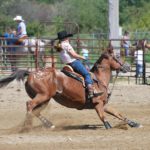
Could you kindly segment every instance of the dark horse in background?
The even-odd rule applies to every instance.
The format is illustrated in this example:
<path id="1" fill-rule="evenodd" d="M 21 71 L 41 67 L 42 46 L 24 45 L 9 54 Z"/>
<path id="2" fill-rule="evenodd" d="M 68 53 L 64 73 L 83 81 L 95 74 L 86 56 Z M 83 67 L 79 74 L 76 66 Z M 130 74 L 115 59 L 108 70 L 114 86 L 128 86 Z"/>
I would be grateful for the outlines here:
<path id="1" fill-rule="evenodd" d="M 26 103 L 27 109 L 27 114 L 29 115 L 33 114 L 40 119 L 45 126 L 51 127 L 54 125 L 43 116 L 39 112 L 43 109 L 39 109 L 40 111 L 36 111 L 44 105 L 46 106 L 52 97 L 56 102 L 62 105 L 70 108 L 74 108 L 79 110 L 91 108 L 89 109 L 95 109 L 100 119 L 103 123 L 106 129 L 112 128 L 105 115 L 105 112 L 114 116 L 130 126 L 131 127 L 140 127 L 140 124 L 130 120 L 125 117 L 112 107 L 107 106 L 108 100 L 108 87 L 111 76 L 113 70 L 119 71 L 121 70 L 125 72 L 129 69 L 117 59 L 108 51 L 102 54 L 96 62 L 91 70 L 94 78 L 94 85 L 95 89 L 103 91 L 103 95 L 93 98 L 92 102 L 87 104 L 86 101 L 86 91 L 83 85 L 83 83 L 68 76 L 61 71 L 51 68 L 44 69 L 40 71 L 36 72 L 31 72 L 24 70 L 19 70 L 8 77 L 4 78 L 0 80 L 0 88 L 6 85 L 15 79 L 19 80 L 24 79 L 26 75 L 28 77 L 25 83 L 25 88 L 27 93 L 31 99 Z"/>

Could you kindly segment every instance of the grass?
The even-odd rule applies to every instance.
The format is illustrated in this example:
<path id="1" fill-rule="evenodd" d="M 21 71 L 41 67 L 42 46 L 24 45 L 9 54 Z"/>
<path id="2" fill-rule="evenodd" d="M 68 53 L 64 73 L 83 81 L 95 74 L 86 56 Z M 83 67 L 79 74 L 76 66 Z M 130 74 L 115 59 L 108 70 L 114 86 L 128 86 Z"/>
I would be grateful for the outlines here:
<path id="1" fill-rule="evenodd" d="M 145 61 L 148 63 L 150 63 L 150 52 L 147 52 L 145 55 Z"/>

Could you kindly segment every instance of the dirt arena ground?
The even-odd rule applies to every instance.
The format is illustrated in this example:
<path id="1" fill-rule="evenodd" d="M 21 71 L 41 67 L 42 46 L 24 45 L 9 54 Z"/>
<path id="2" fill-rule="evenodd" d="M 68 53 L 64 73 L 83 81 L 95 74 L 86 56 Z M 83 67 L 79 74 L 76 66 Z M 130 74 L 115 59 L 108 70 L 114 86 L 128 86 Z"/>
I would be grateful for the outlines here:
<path id="1" fill-rule="evenodd" d="M 52 100 L 48 107 L 41 113 L 54 123 L 56 127 L 55 129 L 47 129 L 42 126 L 40 121 L 36 118 L 34 118 L 33 123 L 33 128 L 27 131 L 22 129 L 26 113 L 26 109 L 25 104 L 29 98 L 25 92 L 24 88 L 25 87 L 21 86 L 22 90 L 17 92 L 17 85 L 15 81 L 6 87 L 0 90 L 0 150 L 76 150 L 142 150 L 149 150 L 150 148 L 150 86 L 143 85 L 125 84 L 122 85 L 119 83 L 116 84 L 111 98 L 109 104 L 109 105 L 113 106 L 122 112 L 127 117 L 142 124 L 144 126 L 141 128 L 131 128 L 127 125 L 123 125 L 122 122 L 109 115 L 107 117 L 113 128 L 106 131 L 102 123 L 94 110 L 82 110 L 82 111 L 71 109 L 66 108 L 57 104 Z"/>

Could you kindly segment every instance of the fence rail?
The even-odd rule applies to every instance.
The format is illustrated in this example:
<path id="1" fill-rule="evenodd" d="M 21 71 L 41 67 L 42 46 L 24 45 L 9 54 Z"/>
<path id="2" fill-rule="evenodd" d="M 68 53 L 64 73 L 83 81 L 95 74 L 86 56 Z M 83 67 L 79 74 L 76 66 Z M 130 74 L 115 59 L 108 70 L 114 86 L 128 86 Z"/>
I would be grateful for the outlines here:
<path id="1" fill-rule="evenodd" d="M 32 46 L 25 46 L 7 45 L 7 41 L 8 39 L 3 38 L 1 39 L 0 40 L 0 78 L 6 75 L 10 74 L 17 69 L 27 69 L 31 71 L 33 71 L 46 67 L 54 67 L 58 69 L 62 69 L 63 65 L 59 57 L 59 54 L 52 48 L 50 44 L 47 44 L 43 46 L 38 45 L 38 41 L 36 45 Z M 120 73 L 118 78 L 121 80 L 127 80 L 127 83 L 131 83 L 132 79 L 137 84 L 149 84 L 150 76 L 150 53 L 147 49 L 144 54 L 144 60 L 145 68 L 142 70 L 146 72 L 141 75 L 143 76 L 135 77 L 136 71 L 136 65 L 134 61 L 133 49 L 134 48 L 130 47 L 130 54 L 127 56 L 125 56 L 124 48 L 118 47 L 120 51 L 120 57 L 125 61 L 126 61 L 131 64 L 131 71 L 128 73 L 124 74 Z M 74 38 L 76 39 L 71 39 L 71 42 L 73 46 L 77 51 L 77 52 L 81 54 L 81 50 L 84 49 L 88 49 L 89 51 L 89 56 L 90 64 L 88 65 L 92 66 L 94 64 L 101 54 L 103 50 L 107 48 L 109 41 L 110 40 L 98 39 L 84 39 Z M 29 48 L 34 47 L 36 51 L 32 52 L 28 51 L 25 52 L 21 51 L 13 50 L 13 48 L 19 48 L 25 48 L 25 47 Z M 40 51 L 41 46 L 43 49 L 44 47 L 44 51 Z M 117 38 L 116 42 L 117 41 L 121 42 Z M 137 40 L 132 40 L 133 43 Z M 116 74 L 112 74 L 112 78 L 114 75 Z"/>

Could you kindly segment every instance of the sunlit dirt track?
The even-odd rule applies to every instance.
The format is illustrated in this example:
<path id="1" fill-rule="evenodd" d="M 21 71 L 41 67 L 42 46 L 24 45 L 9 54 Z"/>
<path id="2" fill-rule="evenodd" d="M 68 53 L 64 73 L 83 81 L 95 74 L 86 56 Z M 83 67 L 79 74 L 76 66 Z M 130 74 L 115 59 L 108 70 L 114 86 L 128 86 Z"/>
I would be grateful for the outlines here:
<path id="1" fill-rule="evenodd" d="M 22 84 L 21 87 L 21 91 L 17 91 L 17 85 L 15 81 L 6 87 L 0 90 L 0 150 L 28 150 L 32 149 L 41 150 L 104 150 L 150 150 L 150 86 L 138 85 L 116 84 L 111 98 L 109 104 L 109 105 L 113 106 L 123 113 L 127 117 L 142 124 L 144 126 L 141 128 L 131 128 L 112 116 L 107 116 L 109 121 L 113 128 L 109 130 L 106 130 L 94 110 L 83 110 L 81 111 L 67 108 L 55 103 L 52 99 L 51 103 L 48 106 L 42 113 L 46 117 L 53 122 L 56 127 L 55 129 L 49 129 L 42 127 L 41 122 L 36 118 L 33 119 L 33 125 L 32 129 L 23 130 L 23 124 L 25 119 L 26 113 L 26 102 L 29 98 L 26 93 Z"/>

